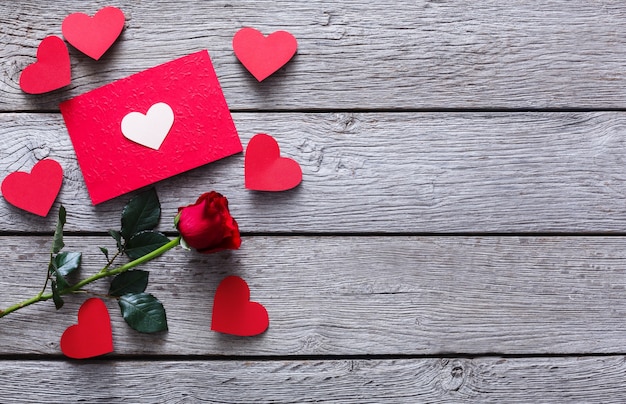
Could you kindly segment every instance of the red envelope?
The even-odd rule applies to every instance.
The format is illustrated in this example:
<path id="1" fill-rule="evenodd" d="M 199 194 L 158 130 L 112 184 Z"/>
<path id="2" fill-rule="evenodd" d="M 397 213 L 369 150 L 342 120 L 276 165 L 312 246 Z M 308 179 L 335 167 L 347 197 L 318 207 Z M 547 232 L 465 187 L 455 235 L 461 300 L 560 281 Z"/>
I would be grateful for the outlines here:
<path id="1" fill-rule="evenodd" d="M 130 76 L 73 98 L 60 104 L 60 109 L 64 119 L 93 204 L 97 204 L 161 180 L 242 151 L 242 145 L 207 51 L 201 51 Z"/>

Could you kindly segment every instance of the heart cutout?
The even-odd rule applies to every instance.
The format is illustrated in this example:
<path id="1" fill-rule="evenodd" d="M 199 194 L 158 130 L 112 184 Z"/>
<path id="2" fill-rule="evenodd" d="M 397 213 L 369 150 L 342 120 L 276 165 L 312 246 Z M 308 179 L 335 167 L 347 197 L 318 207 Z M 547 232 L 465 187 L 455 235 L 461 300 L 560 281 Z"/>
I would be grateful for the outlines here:
<path id="1" fill-rule="evenodd" d="M 289 158 L 284 157 L 280 157 L 280 150 L 278 144 L 274 138 L 266 134 L 257 134 L 249 141 L 246 151 L 244 163 L 245 169 L 245 187 L 252 190 L 263 191 L 283 191 L 296 187 L 302 180 L 302 171 L 300 165 L 295 161 Z"/>
<path id="2" fill-rule="evenodd" d="M 122 11 L 115 7 L 110 6 L 101 9 L 92 17 L 83 13 L 74 13 L 67 16 L 62 23 L 62 33 L 66 40 L 73 46 L 80 51 L 93 59 L 98 60 L 111 46 L 119 36 L 124 26 L 125 21 L 125 17 Z"/>
<path id="3" fill-rule="evenodd" d="M 250 301 L 250 291 L 248 285 L 242 278 L 235 276 L 230 276 L 222 280 L 217 289 L 214 300 L 211 329 L 217 332 L 239 336 L 252 336 L 260 334 L 267 330 L 269 323 L 269 317 L 267 311 L 264 306 L 259 303 Z"/>
<path id="4" fill-rule="evenodd" d="M 283 66 L 293 57 L 297 50 L 297 40 L 293 35 L 285 31 L 277 31 L 271 34 L 266 37 L 259 31 L 253 28 L 248 27 L 240 29 L 234 36 L 232 43 L 235 55 L 248 71 L 260 82 L 275 72 Z"/>
<path id="5" fill-rule="evenodd" d="M 126 138 L 139 144 L 153 149 L 158 150 L 168 134 L 174 122 L 174 113 L 171 107 L 165 103 L 161 102 L 155 104 L 150 107 L 145 115 L 139 112 L 132 112 L 123 117 L 121 124 L 121 131 Z"/>
<path id="6" fill-rule="evenodd" d="M 20 88 L 25 92 L 31 94 L 40 94 L 55 90 L 70 84 L 71 80 L 71 70 L 70 59 L 67 47 L 62 39 L 56 36 L 48 36 L 42 40 L 38 47 L 36 55 L 37 59 L 35 63 L 28 65 L 22 72 L 19 79 Z"/>
<path id="7" fill-rule="evenodd" d="M 68 357 L 76 359 L 84 359 L 102 355 L 113 351 L 113 345 L 112 332 L 109 313 L 105 304 L 101 299 L 95 298 L 90 298 L 83 303 L 78 312 L 78 323 L 67 328 L 62 335 L 60 342 L 61 351 Z"/>
<path id="8" fill-rule="evenodd" d="M 57 161 L 50 159 L 44 159 L 35 164 L 30 173 L 20 171 L 9 174 L 2 182 L 0 187 L 2 194 L 7 202 L 19 208 L 38 215 L 45 217 L 48 213 L 54 202 L 60 190 L 63 180 L 63 170 L 61 166 Z"/>

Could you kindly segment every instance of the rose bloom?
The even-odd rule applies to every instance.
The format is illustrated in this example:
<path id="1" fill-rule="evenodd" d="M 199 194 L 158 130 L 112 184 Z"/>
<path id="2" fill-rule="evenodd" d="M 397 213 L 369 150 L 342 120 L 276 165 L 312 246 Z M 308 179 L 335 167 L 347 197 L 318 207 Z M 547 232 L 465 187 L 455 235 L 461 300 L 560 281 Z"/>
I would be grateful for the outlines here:
<path id="1" fill-rule="evenodd" d="M 241 242 L 240 234 L 237 223 L 228 210 L 228 199 L 216 191 L 211 191 L 200 196 L 194 204 L 179 208 L 179 212 L 176 221 L 177 228 L 186 244 L 200 252 L 206 254 L 228 249 L 239 249 Z"/>

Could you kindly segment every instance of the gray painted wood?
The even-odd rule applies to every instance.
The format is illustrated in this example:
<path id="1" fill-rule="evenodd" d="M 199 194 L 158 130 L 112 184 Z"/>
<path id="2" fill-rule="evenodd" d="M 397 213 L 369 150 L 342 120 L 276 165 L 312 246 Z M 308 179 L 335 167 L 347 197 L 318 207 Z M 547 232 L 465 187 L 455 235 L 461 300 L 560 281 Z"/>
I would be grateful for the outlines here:
<path id="1" fill-rule="evenodd" d="M 22 93 L 18 85 L 19 75 L 23 68 L 35 60 L 36 47 L 46 35 L 60 35 L 63 18 L 71 12 L 81 11 L 92 14 L 108 2 L 82 1 L 46 2 L 27 0 L 18 2 L 2 2 L 0 13 L 4 18 L 0 27 L 3 44 L 0 54 L 3 70 L 0 80 L 0 111 L 56 109 L 60 101 L 139 71 L 201 49 L 209 49 L 230 107 L 238 110 L 279 109 L 296 109 L 499 108 L 624 108 L 626 97 L 626 39 L 623 22 L 626 17 L 626 4 L 616 1 L 591 2 L 584 0 L 537 0 L 521 2 L 483 1 L 479 2 L 409 1 L 398 2 L 328 1 L 186 1 L 115 2 L 127 15 L 126 27 L 119 41 L 104 58 L 95 62 L 71 48 L 73 82 L 68 88 L 51 94 L 33 97 Z M 282 29 L 292 32 L 299 41 L 299 51 L 294 60 L 275 76 L 260 84 L 239 64 L 233 53 L 231 43 L 233 34 L 243 26 L 253 26 L 267 33 Z"/>
<path id="2" fill-rule="evenodd" d="M 65 168 L 64 186 L 50 218 L 38 218 L 0 202 L 0 307 L 37 292 L 46 269 L 49 238 L 37 234 L 52 231 L 59 203 L 68 208 L 68 248 L 87 252 L 83 272 L 97 271 L 98 245 L 112 246 L 112 239 L 84 235 L 116 228 L 126 197 L 91 207 L 62 119 L 57 113 L 58 102 L 142 70 L 201 49 L 208 49 L 244 144 L 258 131 L 275 135 L 284 153 L 301 163 L 306 179 L 296 191 L 264 195 L 243 189 L 243 155 L 235 156 L 157 184 L 165 212 L 160 229 L 168 231 L 177 207 L 191 202 L 202 192 L 215 189 L 229 196 L 233 213 L 246 234 L 281 233 L 280 237 L 248 236 L 241 251 L 202 257 L 179 249 L 151 264 L 151 291 L 167 305 L 170 328 L 168 333 L 148 336 L 129 331 L 110 300 L 116 352 L 104 359 L 80 363 L 60 359 L 58 341 L 85 296 L 71 296 L 60 312 L 45 303 L 0 320 L 0 397 L 6 402 L 234 402 L 623 402 L 624 388 L 624 261 L 622 237 L 516 237 L 523 232 L 624 233 L 624 113 L 608 111 L 626 108 L 624 3 L 608 1 L 452 2 L 273 1 L 117 1 L 128 17 L 122 37 L 99 63 L 71 48 L 73 81 L 67 88 L 42 96 L 23 95 L 18 86 L 19 72 L 33 61 L 37 45 L 46 35 L 59 34 L 63 17 L 76 10 L 91 13 L 108 4 L 97 1 L 36 2 L 29 0 L 0 4 L 0 140 L 0 176 L 29 167 L 43 157 L 57 158 Z M 267 306 L 272 320 L 269 332 L 254 338 L 235 338 L 210 332 L 211 298 L 220 279 L 233 273 L 249 280 L 253 298 Z M 242 26 L 254 26 L 266 33 L 285 28 L 300 40 L 295 59 L 268 80 L 258 84 L 234 57 L 230 40 Z M 403 233 L 504 233 L 504 237 L 409 237 Z M 488 113 L 495 109 L 550 109 L 545 113 Z M 285 236 L 290 233 L 318 233 L 324 237 Z M 416 113 L 440 109 L 472 112 Z M 560 112 L 563 108 L 598 112 Z M 104 282 L 91 291 L 105 292 Z"/>
<path id="3" fill-rule="evenodd" d="M 255 133 L 264 132 L 274 135 L 280 144 L 283 155 L 294 158 L 301 164 L 304 175 L 302 184 L 290 192 L 262 193 L 246 190 L 243 185 L 243 154 L 236 155 L 156 184 L 164 209 L 161 229 L 169 231 L 178 207 L 194 202 L 201 193 L 214 189 L 229 197 L 232 211 L 245 232 L 623 232 L 626 220 L 624 184 L 626 179 L 624 158 L 626 114 L 619 112 L 570 113 L 377 113 L 355 114 L 333 113 L 236 113 L 234 118 L 244 146 Z M 67 132 L 60 116 L 56 114 L 1 114 L 0 135 L 5 145 L 0 154 L 0 173 L 31 169 L 37 160 L 46 157 L 57 159 L 65 169 L 65 181 L 52 214 L 45 219 L 26 213 L 0 201 L 0 227 L 2 231 L 53 231 L 58 204 L 65 205 L 69 213 L 67 229 L 71 231 L 102 231 L 119 227 L 120 211 L 131 196 L 122 196 L 95 207 L 91 205 Z"/>
<path id="4" fill-rule="evenodd" d="M 263 403 L 326 402 L 359 403 L 473 402 L 490 403 L 515 402 L 587 402 L 622 403 L 626 390 L 624 356 L 603 357 L 541 358 L 510 359 L 498 358 L 453 359 L 358 360 L 254 361 L 239 362 L 227 361 L 170 361 L 158 363 L 139 361 L 95 361 L 84 363 L 61 361 L 0 361 L 3 377 L 0 387 L 0 396 L 13 398 L 14 403 L 49 403 L 83 401 L 93 403 L 152 403 L 156 402 Z"/>
<path id="5" fill-rule="evenodd" d="M 206 256 L 183 250 L 174 251 L 143 267 L 151 273 L 148 291 L 158 297 L 167 309 L 170 330 L 158 335 L 143 335 L 130 330 L 121 318 L 116 302 L 109 301 L 117 355 L 438 355 L 452 353 L 479 354 L 582 354 L 623 352 L 626 345 L 625 303 L 626 255 L 621 237 L 393 237 L 245 237 L 241 250 Z M 66 327 L 76 322 L 76 311 L 87 296 L 69 296 L 65 307 L 56 314 L 52 302 L 35 305 L 1 319 L 0 355 L 23 354 L 59 355 L 59 338 Z M 265 305 L 270 315 L 270 328 L 265 334 L 252 338 L 235 338 L 210 331 L 213 296 L 219 282 L 228 275 L 239 275 L 249 282 L 252 299 Z M 4 237 L 0 253 L 13 267 L 4 268 L 0 282 L 0 309 L 40 291 L 47 263 L 48 237 Z M 105 261 L 97 246 L 114 247 L 114 240 L 100 237 L 66 237 L 67 251 L 84 251 L 83 274 L 95 273 Z M 92 292 L 106 293 L 106 281 L 89 288 Z"/>

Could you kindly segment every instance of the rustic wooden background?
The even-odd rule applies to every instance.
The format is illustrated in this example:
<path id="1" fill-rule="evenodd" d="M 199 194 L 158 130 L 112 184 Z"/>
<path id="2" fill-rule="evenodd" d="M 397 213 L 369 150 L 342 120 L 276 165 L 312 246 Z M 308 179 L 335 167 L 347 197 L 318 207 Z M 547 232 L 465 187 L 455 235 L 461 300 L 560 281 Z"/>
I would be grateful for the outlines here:
<path id="1" fill-rule="evenodd" d="M 58 108 L 59 102 L 128 75 L 199 50 L 208 49 L 244 145 L 258 131 L 275 135 L 284 153 L 301 163 L 305 181 L 293 191 L 275 194 L 253 193 L 243 188 L 243 155 L 237 155 L 156 184 L 164 211 L 161 230 L 170 232 L 177 207 L 193 202 L 200 193 L 213 189 L 226 194 L 244 235 L 242 250 L 204 256 L 176 249 L 143 268 L 152 271 L 149 288 L 168 309 L 169 333 L 141 335 L 127 328 L 114 301 L 108 302 L 112 317 L 115 353 L 80 363 L 61 356 L 59 336 L 74 320 L 84 296 L 72 296 L 58 313 L 51 303 L 36 305 L 0 320 L 0 401 L 5 402 L 422 402 L 623 402 L 626 392 L 626 255 L 624 239 L 626 222 L 626 3 L 619 1 L 363 1 L 117 1 L 127 18 L 125 30 L 113 48 L 97 63 L 70 47 L 73 81 L 68 88 L 35 97 L 20 92 L 19 74 L 33 59 L 39 42 L 47 35 L 61 35 L 62 18 L 73 12 L 93 13 L 111 2 L 67 0 L 63 2 L 24 1 L 0 4 L 0 138 L 0 175 L 31 168 L 37 160 L 51 156 L 65 168 L 64 185 L 48 219 L 31 215 L 0 201 L 0 308 L 34 294 L 43 280 L 58 205 L 68 208 L 68 248 L 85 252 L 82 274 L 90 274 L 103 264 L 98 246 L 114 247 L 105 230 L 119 227 L 120 210 L 132 193 L 95 207 L 91 204 Z M 211 300 L 219 280 L 232 273 L 249 281 L 253 299 L 267 306 L 272 324 L 264 335 L 247 339 L 210 332 Z M 244 25 L 269 33 L 283 28 L 299 40 L 298 54 L 284 69 L 260 84 L 237 62 L 230 45 L 233 34 Z M 102 282 L 93 291 L 106 290 Z"/>

